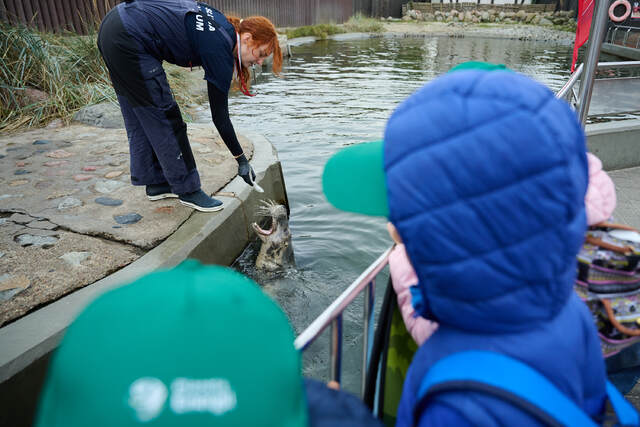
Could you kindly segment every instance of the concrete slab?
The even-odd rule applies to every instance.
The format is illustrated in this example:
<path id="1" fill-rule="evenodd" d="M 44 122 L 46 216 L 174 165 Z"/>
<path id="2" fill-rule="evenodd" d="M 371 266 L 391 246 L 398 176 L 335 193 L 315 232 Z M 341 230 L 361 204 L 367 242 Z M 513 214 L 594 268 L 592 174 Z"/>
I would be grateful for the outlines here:
<path id="1" fill-rule="evenodd" d="M 256 207 L 262 200 L 269 199 L 288 205 L 281 167 L 275 149 L 264 137 L 248 132 L 243 132 L 254 147 L 252 165 L 257 175 L 257 181 L 264 189 L 265 193 L 259 193 L 248 186 L 237 176 L 221 189 L 219 198 L 225 203 L 225 209 L 215 213 L 205 213 L 195 212 L 163 242 L 128 265 L 88 286 L 74 292 L 5 326 L 0 329 L 0 400 L 6 410 L 0 411 L 0 424 L 14 425 L 15 420 L 29 420 L 33 414 L 36 399 L 42 383 L 46 365 L 52 351 L 58 344 L 68 326 L 87 303 L 103 292 L 130 282 L 153 270 L 173 267 L 187 258 L 195 258 L 207 263 L 229 265 L 254 237 L 249 231 Z"/>
<path id="2" fill-rule="evenodd" d="M 604 169 L 608 171 L 640 166 L 640 119 L 626 119 L 628 120 L 614 121 L 599 123 L 587 124 L 585 131 L 587 138 L 588 149 L 602 160 Z"/>
<path id="3" fill-rule="evenodd" d="M 632 226 L 640 230 L 640 167 L 626 169 L 613 171 L 608 172 L 614 182 L 616 187 L 617 205 L 613 214 L 615 221 Z"/>
<path id="4" fill-rule="evenodd" d="M 153 202 L 148 200 L 143 187 L 130 185 L 128 141 L 124 129 L 106 129 L 84 125 L 73 125 L 57 129 L 39 129 L 0 137 L 0 243 L 4 254 L 0 259 L 0 327 L 39 306 L 104 277 L 143 255 L 173 234 L 195 212 L 172 198 Z M 233 180 L 237 173 L 237 165 L 212 124 L 189 124 L 188 133 L 204 190 L 210 194 L 216 193 Z M 253 144 L 241 134 L 239 138 L 248 159 L 253 155 Z M 85 259 L 73 262 L 80 254 L 86 255 Z"/>

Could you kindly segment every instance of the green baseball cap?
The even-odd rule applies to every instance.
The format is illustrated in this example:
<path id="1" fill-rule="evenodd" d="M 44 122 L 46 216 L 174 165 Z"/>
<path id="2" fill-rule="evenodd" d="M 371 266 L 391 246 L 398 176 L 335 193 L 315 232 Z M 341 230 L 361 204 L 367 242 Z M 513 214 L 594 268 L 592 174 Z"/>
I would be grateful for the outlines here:
<path id="1" fill-rule="evenodd" d="M 376 141 L 354 145 L 341 150 L 331 157 L 325 165 L 322 181 L 325 195 L 331 204 L 342 210 L 376 216 L 389 216 L 386 188 L 385 177 L 383 163 L 383 141 Z"/>
<path id="2" fill-rule="evenodd" d="M 384 169 L 383 150 L 384 140 L 372 142 L 366 142 L 350 146 L 339 151 L 330 158 L 325 165 L 322 179 L 323 191 L 329 202 L 337 208 L 346 211 L 375 216 L 389 217 L 389 212 L 386 183 L 386 177 Z M 495 64 L 484 62 L 470 61 L 456 65 L 449 72 L 469 70 L 502 71 L 512 71 L 503 64 Z"/>
<path id="3" fill-rule="evenodd" d="M 189 259 L 174 269 L 156 272 L 102 295 L 89 305 L 70 326 L 52 361 L 41 398 L 35 426 L 91 426 L 308 426 L 307 409 L 301 373 L 301 357 L 294 347 L 294 334 L 287 318 L 277 304 L 264 294 L 255 282 L 228 268 L 204 265 Z"/>
<path id="4" fill-rule="evenodd" d="M 448 72 L 460 71 L 467 70 L 474 70 L 497 71 L 512 71 L 503 64 L 495 64 L 486 62 L 474 61 L 468 61 L 459 64 L 451 68 Z"/>

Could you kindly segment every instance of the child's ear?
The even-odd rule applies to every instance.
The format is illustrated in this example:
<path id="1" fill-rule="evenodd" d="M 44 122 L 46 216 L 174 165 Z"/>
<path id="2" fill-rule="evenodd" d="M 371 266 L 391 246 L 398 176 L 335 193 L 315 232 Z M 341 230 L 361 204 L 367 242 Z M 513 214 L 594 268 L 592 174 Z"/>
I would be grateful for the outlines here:
<path id="1" fill-rule="evenodd" d="M 403 243 L 401 238 L 396 228 L 391 222 L 387 222 L 387 229 L 390 236 L 393 240 L 394 242 L 398 244 L 402 244 Z"/>

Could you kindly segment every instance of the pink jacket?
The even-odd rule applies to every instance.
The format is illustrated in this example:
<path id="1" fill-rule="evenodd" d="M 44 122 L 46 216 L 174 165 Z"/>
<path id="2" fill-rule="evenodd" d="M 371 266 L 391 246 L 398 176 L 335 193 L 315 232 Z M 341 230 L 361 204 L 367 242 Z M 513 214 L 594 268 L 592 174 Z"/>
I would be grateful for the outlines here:
<path id="1" fill-rule="evenodd" d="M 411 294 L 409 288 L 418 283 L 418 279 L 408 257 L 404 244 L 397 244 L 392 251 L 389 257 L 389 264 L 393 287 L 397 295 L 398 305 L 405 324 L 408 331 L 419 346 L 437 329 L 437 323 L 416 315 L 411 302 Z"/>
<path id="2" fill-rule="evenodd" d="M 585 205 L 588 225 L 593 225 L 608 220 L 611 216 L 616 206 L 616 199 L 615 186 L 613 182 L 606 172 L 602 168 L 602 163 L 599 158 L 590 153 L 587 153 L 589 176 L 589 181 L 587 191 L 585 197 Z"/>

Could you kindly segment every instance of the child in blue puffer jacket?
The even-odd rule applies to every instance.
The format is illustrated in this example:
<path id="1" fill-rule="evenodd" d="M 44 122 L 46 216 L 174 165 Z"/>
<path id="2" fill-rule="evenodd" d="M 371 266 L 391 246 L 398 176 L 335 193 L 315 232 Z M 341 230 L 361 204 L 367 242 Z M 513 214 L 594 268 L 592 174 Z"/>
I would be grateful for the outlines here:
<path id="1" fill-rule="evenodd" d="M 419 282 L 410 289 L 415 313 L 438 324 L 437 330 L 419 348 L 408 371 L 398 412 L 397 426 L 480 425 L 484 426 L 544 424 L 532 414 L 495 396 L 463 387 L 433 396 L 427 401 L 418 401 L 420 383 L 433 365 L 444 358 L 465 351 L 489 351 L 519 361 L 541 374 L 565 396 L 597 422 L 604 414 L 606 376 L 597 333 L 588 309 L 572 290 L 576 273 L 575 260 L 586 230 L 584 199 L 588 181 L 585 136 L 574 112 L 546 87 L 518 73 L 488 65 L 483 69 L 463 69 L 438 78 L 413 94 L 394 111 L 387 124 L 383 141 L 352 146 L 337 153 L 325 166 L 324 191 L 331 203 L 344 210 L 387 217 L 401 238 Z"/>

